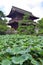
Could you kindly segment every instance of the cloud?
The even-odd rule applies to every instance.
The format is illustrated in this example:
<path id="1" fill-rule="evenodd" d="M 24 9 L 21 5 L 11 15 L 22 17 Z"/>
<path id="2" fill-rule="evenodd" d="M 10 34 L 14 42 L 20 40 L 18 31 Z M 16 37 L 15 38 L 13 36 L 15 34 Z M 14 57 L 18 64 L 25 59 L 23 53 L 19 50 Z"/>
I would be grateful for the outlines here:
<path id="1" fill-rule="evenodd" d="M 32 12 L 35 16 L 38 16 L 38 17 L 43 17 L 43 0 L 0 0 L 0 7 L 2 7 L 2 8 L 5 12 L 6 15 L 9 14 L 10 11 L 12 6 L 16 6 L 20 8 L 21 8 L 29 11 Z M 0 9 L 1 9 L 1 8 Z"/>

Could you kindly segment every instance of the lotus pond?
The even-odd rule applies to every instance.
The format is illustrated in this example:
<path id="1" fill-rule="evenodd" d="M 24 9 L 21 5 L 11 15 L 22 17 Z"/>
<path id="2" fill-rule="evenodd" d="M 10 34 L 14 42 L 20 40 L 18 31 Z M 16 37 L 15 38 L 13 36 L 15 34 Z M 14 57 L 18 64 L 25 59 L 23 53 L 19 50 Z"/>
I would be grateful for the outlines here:
<path id="1" fill-rule="evenodd" d="M 14 34 L 16 35 L 0 35 L 0 65 L 43 65 L 43 36 L 38 36 L 26 35 L 22 35 L 16 34 L 18 35 Z"/>

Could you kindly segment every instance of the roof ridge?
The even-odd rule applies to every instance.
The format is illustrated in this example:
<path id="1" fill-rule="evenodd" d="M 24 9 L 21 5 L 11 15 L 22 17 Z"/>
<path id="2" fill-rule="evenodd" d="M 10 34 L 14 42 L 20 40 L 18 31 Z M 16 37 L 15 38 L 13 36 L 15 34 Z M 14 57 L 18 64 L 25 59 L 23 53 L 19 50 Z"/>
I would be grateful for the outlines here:
<path id="1" fill-rule="evenodd" d="M 24 11 L 31 14 L 32 16 L 32 13 L 26 10 L 19 7 L 14 6 L 13 5 L 11 9 L 14 10 L 14 8 L 18 11 L 19 9 L 22 13 L 22 10 L 24 14 Z"/>

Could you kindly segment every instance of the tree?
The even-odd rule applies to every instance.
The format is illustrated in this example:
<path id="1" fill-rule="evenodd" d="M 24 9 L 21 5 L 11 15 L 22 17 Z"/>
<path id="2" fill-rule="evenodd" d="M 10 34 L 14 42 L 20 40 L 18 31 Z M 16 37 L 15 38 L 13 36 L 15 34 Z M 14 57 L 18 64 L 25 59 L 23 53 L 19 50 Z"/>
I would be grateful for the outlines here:
<path id="1" fill-rule="evenodd" d="M 24 17 L 23 15 L 23 20 L 22 20 L 19 22 L 18 33 L 23 34 L 34 34 L 35 30 L 33 29 L 35 28 L 33 23 L 35 23 L 31 20 L 29 20 L 29 15 L 27 14 L 26 13 Z"/>
<path id="2" fill-rule="evenodd" d="M 39 34 L 43 34 L 43 19 L 42 17 L 39 21 L 38 19 L 38 24 Z"/>
<path id="3" fill-rule="evenodd" d="M 0 12 L 0 19 L 2 19 L 2 17 L 5 17 L 4 13 L 1 11 Z"/>
<path id="4" fill-rule="evenodd" d="M 0 13 L 0 34 L 5 34 L 5 32 L 8 28 L 6 24 L 7 20 L 4 18 L 5 16 L 3 12 L 1 10 Z M 5 20 L 2 19 L 3 17 L 4 19 Z"/>

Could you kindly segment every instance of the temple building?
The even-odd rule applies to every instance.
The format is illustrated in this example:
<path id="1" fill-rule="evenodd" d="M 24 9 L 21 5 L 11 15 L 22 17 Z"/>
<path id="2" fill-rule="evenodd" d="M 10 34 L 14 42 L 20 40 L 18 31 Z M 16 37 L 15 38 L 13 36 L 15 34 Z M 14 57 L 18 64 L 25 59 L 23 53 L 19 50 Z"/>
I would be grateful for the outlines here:
<path id="1" fill-rule="evenodd" d="M 14 6 L 12 6 L 11 10 L 9 14 L 9 15 L 6 16 L 10 18 L 11 18 L 11 19 L 8 24 L 9 25 L 16 30 L 18 27 L 18 22 L 23 19 L 23 17 L 26 13 L 29 14 L 29 18 L 27 19 L 32 20 L 38 19 L 38 17 L 35 17 L 31 12 L 27 11 L 24 10 Z"/>

